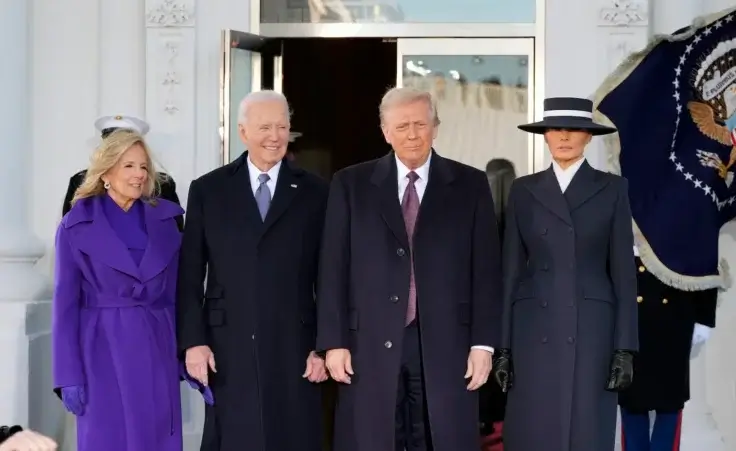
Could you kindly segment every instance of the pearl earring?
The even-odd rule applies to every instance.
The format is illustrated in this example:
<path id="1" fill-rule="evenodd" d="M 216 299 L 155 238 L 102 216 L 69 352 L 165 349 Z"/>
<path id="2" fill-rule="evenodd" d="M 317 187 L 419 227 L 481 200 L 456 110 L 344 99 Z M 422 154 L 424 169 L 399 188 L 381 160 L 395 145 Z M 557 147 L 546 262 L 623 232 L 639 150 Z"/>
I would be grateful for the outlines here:
<path id="1" fill-rule="evenodd" d="M 110 183 L 108 182 L 104 182 L 104 189 L 109 190 L 110 188 Z"/>

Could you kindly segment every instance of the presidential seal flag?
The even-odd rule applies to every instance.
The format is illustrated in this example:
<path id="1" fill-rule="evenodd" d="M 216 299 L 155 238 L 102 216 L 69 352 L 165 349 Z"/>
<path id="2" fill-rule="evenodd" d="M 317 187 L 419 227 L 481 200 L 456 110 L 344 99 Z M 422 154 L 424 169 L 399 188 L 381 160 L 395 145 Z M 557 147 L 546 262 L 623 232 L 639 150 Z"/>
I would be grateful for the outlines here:
<path id="1" fill-rule="evenodd" d="M 629 57 L 605 82 L 596 94 L 597 119 L 619 130 L 606 141 L 613 169 L 628 179 L 636 242 L 645 266 L 665 284 L 682 290 L 693 291 L 728 287 L 728 277 L 724 262 L 719 265 L 718 240 L 720 228 L 736 216 L 736 184 L 733 179 L 736 168 L 736 9 L 695 20 L 693 25 L 670 36 L 657 37 L 646 49 Z"/>

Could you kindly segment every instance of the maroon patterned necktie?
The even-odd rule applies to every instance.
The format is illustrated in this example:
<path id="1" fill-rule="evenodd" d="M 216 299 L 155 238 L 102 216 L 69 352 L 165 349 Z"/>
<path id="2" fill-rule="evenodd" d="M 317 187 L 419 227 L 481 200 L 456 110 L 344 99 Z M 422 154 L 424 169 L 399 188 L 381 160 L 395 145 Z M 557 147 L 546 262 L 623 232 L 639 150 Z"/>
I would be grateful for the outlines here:
<path id="1" fill-rule="evenodd" d="M 406 326 L 416 319 L 416 303 L 417 299 L 416 292 L 413 253 L 413 237 L 420 204 L 415 184 L 419 177 L 413 170 L 406 175 L 409 180 L 407 188 L 404 193 L 401 206 L 410 247 L 410 262 L 411 266 L 410 271 L 410 278 L 409 295 L 406 319 Z"/>

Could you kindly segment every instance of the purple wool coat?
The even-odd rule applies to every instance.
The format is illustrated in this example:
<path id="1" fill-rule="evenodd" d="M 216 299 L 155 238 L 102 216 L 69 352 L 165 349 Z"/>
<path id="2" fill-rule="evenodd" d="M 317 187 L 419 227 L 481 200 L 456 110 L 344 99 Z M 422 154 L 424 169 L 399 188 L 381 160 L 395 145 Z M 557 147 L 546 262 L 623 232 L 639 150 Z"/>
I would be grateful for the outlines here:
<path id="1" fill-rule="evenodd" d="M 77 420 L 78 451 L 182 451 L 181 407 L 174 321 L 175 290 L 181 237 L 174 218 L 184 213 L 179 205 L 160 199 L 155 206 L 146 203 L 137 206 L 141 231 L 126 235 L 125 227 L 133 227 L 136 221 L 120 224 L 121 217 L 107 219 L 111 214 L 109 197 L 105 195 L 81 200 L 63 217 L 56 234 L 56 259 L 52 330 L 54 387 L 58 394 L 63 386 L 85 386 L 87 394 L 86 410 Z"/>

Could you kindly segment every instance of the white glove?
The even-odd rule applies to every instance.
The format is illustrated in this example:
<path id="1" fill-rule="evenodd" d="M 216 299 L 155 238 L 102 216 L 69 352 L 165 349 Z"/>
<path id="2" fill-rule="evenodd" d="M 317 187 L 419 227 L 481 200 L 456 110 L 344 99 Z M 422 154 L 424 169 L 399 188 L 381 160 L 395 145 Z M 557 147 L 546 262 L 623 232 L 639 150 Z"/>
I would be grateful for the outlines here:
<path id="1" fill-rule="evenodd" d="M 699 354 L 704 346 L 705 342 L 709 339 L 712 329 L 708 327 L 701 324 L 696 323 L 694 328 L 692 340 L 692 344 L 690 358 L 695 359 Z"/>

